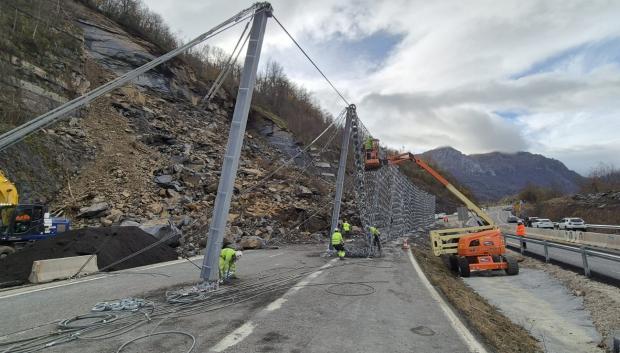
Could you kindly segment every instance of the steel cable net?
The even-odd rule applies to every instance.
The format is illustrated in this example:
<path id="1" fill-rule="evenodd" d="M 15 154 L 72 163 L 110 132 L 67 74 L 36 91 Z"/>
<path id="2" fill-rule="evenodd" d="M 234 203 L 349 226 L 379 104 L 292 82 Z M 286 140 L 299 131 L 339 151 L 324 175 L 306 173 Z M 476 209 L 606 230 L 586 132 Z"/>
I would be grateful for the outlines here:
<path id="1" fill-rule="evenodd" d="M 354 174 L 355 184 L 355 195 L 360 219 L 365 230 L 370 226 L 378 228 L 382 235 L 383 241 L 390 240 L 403 235 L 417 231 L 425 231 L 434 223 L 435 203 L 435 197 L 416 186 L 402 173 L 396 165 L 385 165 L 376 170 L 366 171 L 364 167 L 364 141 L 371 136 L 368 130 L 355 115 L 352 121 L 352 137 L 354 150 L 355 170 Z M 365 252 L 372 253 L 371 237 L 367 237 L 366 249 L 352 249 L 352 255 Z M 387 156 L 383 155 L 379 158 L 383 160 Z"/>

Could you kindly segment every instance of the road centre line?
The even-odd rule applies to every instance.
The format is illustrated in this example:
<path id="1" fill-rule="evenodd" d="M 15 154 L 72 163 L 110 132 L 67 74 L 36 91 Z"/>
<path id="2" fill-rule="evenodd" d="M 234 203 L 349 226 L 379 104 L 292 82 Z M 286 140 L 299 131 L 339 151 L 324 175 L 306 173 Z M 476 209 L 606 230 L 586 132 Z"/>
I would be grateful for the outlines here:
<path id="1" fill-rule="evenodd" d="M 256 315 L 260 317 L 278 309 L 288 300 L 287 298 L 295 293 L 321 274 L 325 268 L 332 266 L 337 259 L 333 259 L 321 267 L 316 271 L 307 276 L 301 281 L 296 284 L 280 297 L 272 302 L 268 305 Z M 245 340 L 253 331 L 256 325 L 251 321 L 248 321 L 218 342 L 210 351 L 215 352 L 221 352 Z"/>

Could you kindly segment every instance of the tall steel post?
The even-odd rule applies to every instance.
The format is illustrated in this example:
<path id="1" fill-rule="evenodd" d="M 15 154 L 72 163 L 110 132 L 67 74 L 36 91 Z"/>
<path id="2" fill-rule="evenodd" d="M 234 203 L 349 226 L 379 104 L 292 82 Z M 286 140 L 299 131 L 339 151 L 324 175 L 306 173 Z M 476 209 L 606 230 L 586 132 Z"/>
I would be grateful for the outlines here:
<path id="1" fill-rule="evenodd" d="M 351 104 L 347 109 L 345 127 L 344 127 L 338 171 L 336 182 L 336 189 L 332 217 L 331 227 L 328 234 L 330 235 L 337 226 L 339 218 L 343 189 L 349 145 L 352 120 L 355 114 L 356 114 L 355 105 Z M 332 249 L 330 240 L 328 247 L 328 250 Z"/>
<path id="2" fill-rule="evenodd" d="M 208 240 L 201 275 L 202 279 L 211 282 L 219 281 L 219 257 L 226 228 L 232 194 L 240 157 L 255 81 L 267 21 L 271 14 L 272 9 L 270 3 L 261 3 L 256 9 L 252 25 L 243 71 L 241 77 L 226 150 L 223 162 L 213 214 L 208 233 Z"/>

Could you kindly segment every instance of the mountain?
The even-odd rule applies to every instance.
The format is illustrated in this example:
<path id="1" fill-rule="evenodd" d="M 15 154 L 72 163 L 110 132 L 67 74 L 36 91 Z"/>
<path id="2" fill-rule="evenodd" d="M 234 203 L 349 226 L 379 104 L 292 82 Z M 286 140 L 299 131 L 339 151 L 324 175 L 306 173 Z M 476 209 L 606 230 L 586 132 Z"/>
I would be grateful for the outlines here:
<path id="1" fill-rule="evenodd" d="M 579 183 L 584 179 L 577 173 L 567 168 L 562 162 L 537 154 L 526 152 L 508 153 L 494 152 L 482 154 L 466 155 L 451 147 L 441 147 L 423 153 L 424 158 L 450 174 L 458 181 L 472 191 L 479 200 L 496 200 L 505 196 L 514 195 L 529 184 L 556 189 L 564 193 L 573 193 L 577 191 Z"/>

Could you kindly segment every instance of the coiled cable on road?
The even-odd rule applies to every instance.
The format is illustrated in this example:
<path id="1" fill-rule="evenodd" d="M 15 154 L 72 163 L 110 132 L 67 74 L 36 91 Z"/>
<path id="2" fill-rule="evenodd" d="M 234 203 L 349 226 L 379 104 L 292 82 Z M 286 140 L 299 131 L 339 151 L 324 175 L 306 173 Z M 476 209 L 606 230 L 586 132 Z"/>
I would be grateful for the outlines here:
<path id="1" fill-rule="evenodd" d="M 57 325 L 64 330 L 69 330 L 91 328 L 91 327 L 109 323 L 117 320 L 118 316 L 113 314 L 93 313 L 92 314 L 80 315 L 69 319 L 63 320 Z M 87 324 L 74 324 L 81 320 L 96 319 L 98 318 L 101 319 Z"/>
<path id="2" fill-rule="evenodd" d="M 117 349 L 116 353 L 120 353 L 124 348 L 131 344 L 136 342 L 136 341 L 155 336 L 162 335 L 182 335 L 188 337 L 192 339 L 192 343 L 190 347 L 185 353 L 191 353 L 196 345 L 196 340 L 195 336 L 183 331 L 162 331 L 160 332 L 151 333 L 134 338 L 128 341 L 123 344 Z"/>

